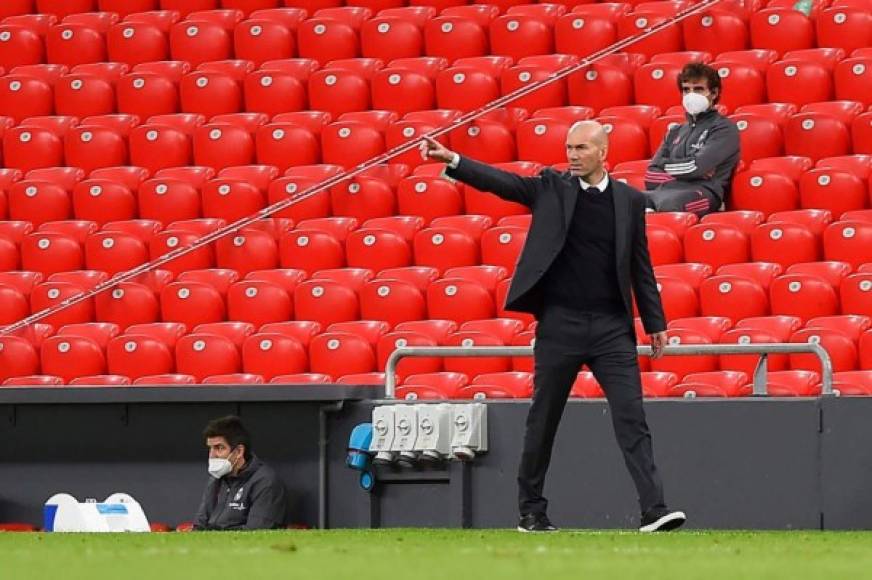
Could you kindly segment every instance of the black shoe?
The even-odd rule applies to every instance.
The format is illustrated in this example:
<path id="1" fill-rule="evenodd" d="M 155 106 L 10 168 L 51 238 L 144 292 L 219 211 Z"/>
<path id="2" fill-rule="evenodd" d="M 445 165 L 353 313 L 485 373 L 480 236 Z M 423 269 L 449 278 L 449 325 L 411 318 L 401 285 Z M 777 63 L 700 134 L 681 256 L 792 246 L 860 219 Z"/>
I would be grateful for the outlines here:
<path id="1" fill-rule="evenodd" d="M 687 519 L 685 513 L 681 511 L 675 511 L 664 508 L 655 508 L 642 515 L 641 521 L 640 532 L 647 532 L 668 531 L 673 530 L 683 525 Z"/>
<path id="2" fill-rule="evenodd" d="M 518 531 L 527 533 L 530 532 L 553 532 L 558 531 L 558 528 L 551 524 L 547 516 L 543 513 L 530 513 L 521 515 L 517 529 Z"/>

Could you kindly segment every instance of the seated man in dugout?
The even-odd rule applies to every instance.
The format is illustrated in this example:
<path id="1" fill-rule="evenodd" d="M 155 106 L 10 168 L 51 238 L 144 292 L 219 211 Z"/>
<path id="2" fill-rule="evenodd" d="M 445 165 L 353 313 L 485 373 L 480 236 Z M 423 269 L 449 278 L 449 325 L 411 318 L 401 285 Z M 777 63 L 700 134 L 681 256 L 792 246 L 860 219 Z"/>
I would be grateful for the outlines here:
<path id="1" fill-rule="evenodd" d="M 678 87 L 682 95 L 682 103 L 686 113 L 686 122 L 672 127 L 665 136 L 662 144 L 650 163 L 645 176 L 645 181 L 648 210 L 662 212 L 689 212 L 701 216 L 722 209 L 740 158 L 740 143 L 737 125 L 717 111 L 716 106 L 721 94 L 721 80 L 716 70 L 702 63 L 688 63 L 678 76 Z"/>
<path id="2" fill-rule="evenodd" d="M 228 416 L 211 421 L 202 433 L 209 451 L 208 472 L 211 477 L 206 486 L 193 526 L 194 530 L 248 530 L 281 528 L 285 525 L 287 500 L 284 487 L 273 470 L 253 454 L 249 434 L 238 417 Z"/>

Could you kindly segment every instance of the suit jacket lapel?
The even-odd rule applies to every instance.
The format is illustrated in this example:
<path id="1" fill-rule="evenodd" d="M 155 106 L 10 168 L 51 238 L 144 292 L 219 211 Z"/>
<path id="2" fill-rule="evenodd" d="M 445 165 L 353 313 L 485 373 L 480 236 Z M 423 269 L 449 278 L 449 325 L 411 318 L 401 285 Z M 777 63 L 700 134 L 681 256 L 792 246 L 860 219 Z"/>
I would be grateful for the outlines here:
<path id="1" fill-rule="evenodd" d="M 621 271 L 620 267 L 621 259 L 627 243 L 627 232 L 629 225 L 630 204 L 629 197 L 617 181 L 612 179 L 612 196 L 615 212 L 616 257 L 619 272 Z"/>

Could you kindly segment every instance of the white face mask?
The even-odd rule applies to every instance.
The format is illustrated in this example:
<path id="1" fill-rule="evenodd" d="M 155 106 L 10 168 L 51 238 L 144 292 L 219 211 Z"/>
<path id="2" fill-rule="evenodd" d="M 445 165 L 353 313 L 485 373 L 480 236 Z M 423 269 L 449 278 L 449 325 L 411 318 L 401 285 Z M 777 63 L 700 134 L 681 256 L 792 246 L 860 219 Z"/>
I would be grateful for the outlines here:
<path id="1" fill-rule="evenodd" d="M 208 461 L 208 473 L 214 478 L 219 479 L 232 472 L 233 466 L 232 462 L 229 460 L 230 454 L 227 458 L 210 458 Z"/>
<path id="2" fill-rule="evenodd" d="M 682 104 L 687 113 L 691 115 L 697 115 L 709 109 L 710 104 L 709 103 L 708 98 L 700 94 L 691 92 L 683 95 Z"/>

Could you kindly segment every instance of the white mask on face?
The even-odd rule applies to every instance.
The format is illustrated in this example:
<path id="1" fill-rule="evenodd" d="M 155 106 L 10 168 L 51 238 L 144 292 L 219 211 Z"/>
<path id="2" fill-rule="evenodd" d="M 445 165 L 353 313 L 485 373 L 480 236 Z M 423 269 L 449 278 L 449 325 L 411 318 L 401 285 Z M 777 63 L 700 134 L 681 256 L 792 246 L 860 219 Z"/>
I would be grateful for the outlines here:
<path id="1" fill-rule="evenodd" d="M 227 458 L 210 458 L 208 462 L 208 472 L 213 478 L 219 479 L 230 473 L 233 469 L 233 465 L 229 458 L 229 454 Z"/>
<path id="2" fill-rule="evenodd" d="M 707 97 L 697 93 L 690 92 L 683 95 L 682 103 L 685 110 L 691 115 L 697 115 L 707 110 L 710 105 Z"/>

